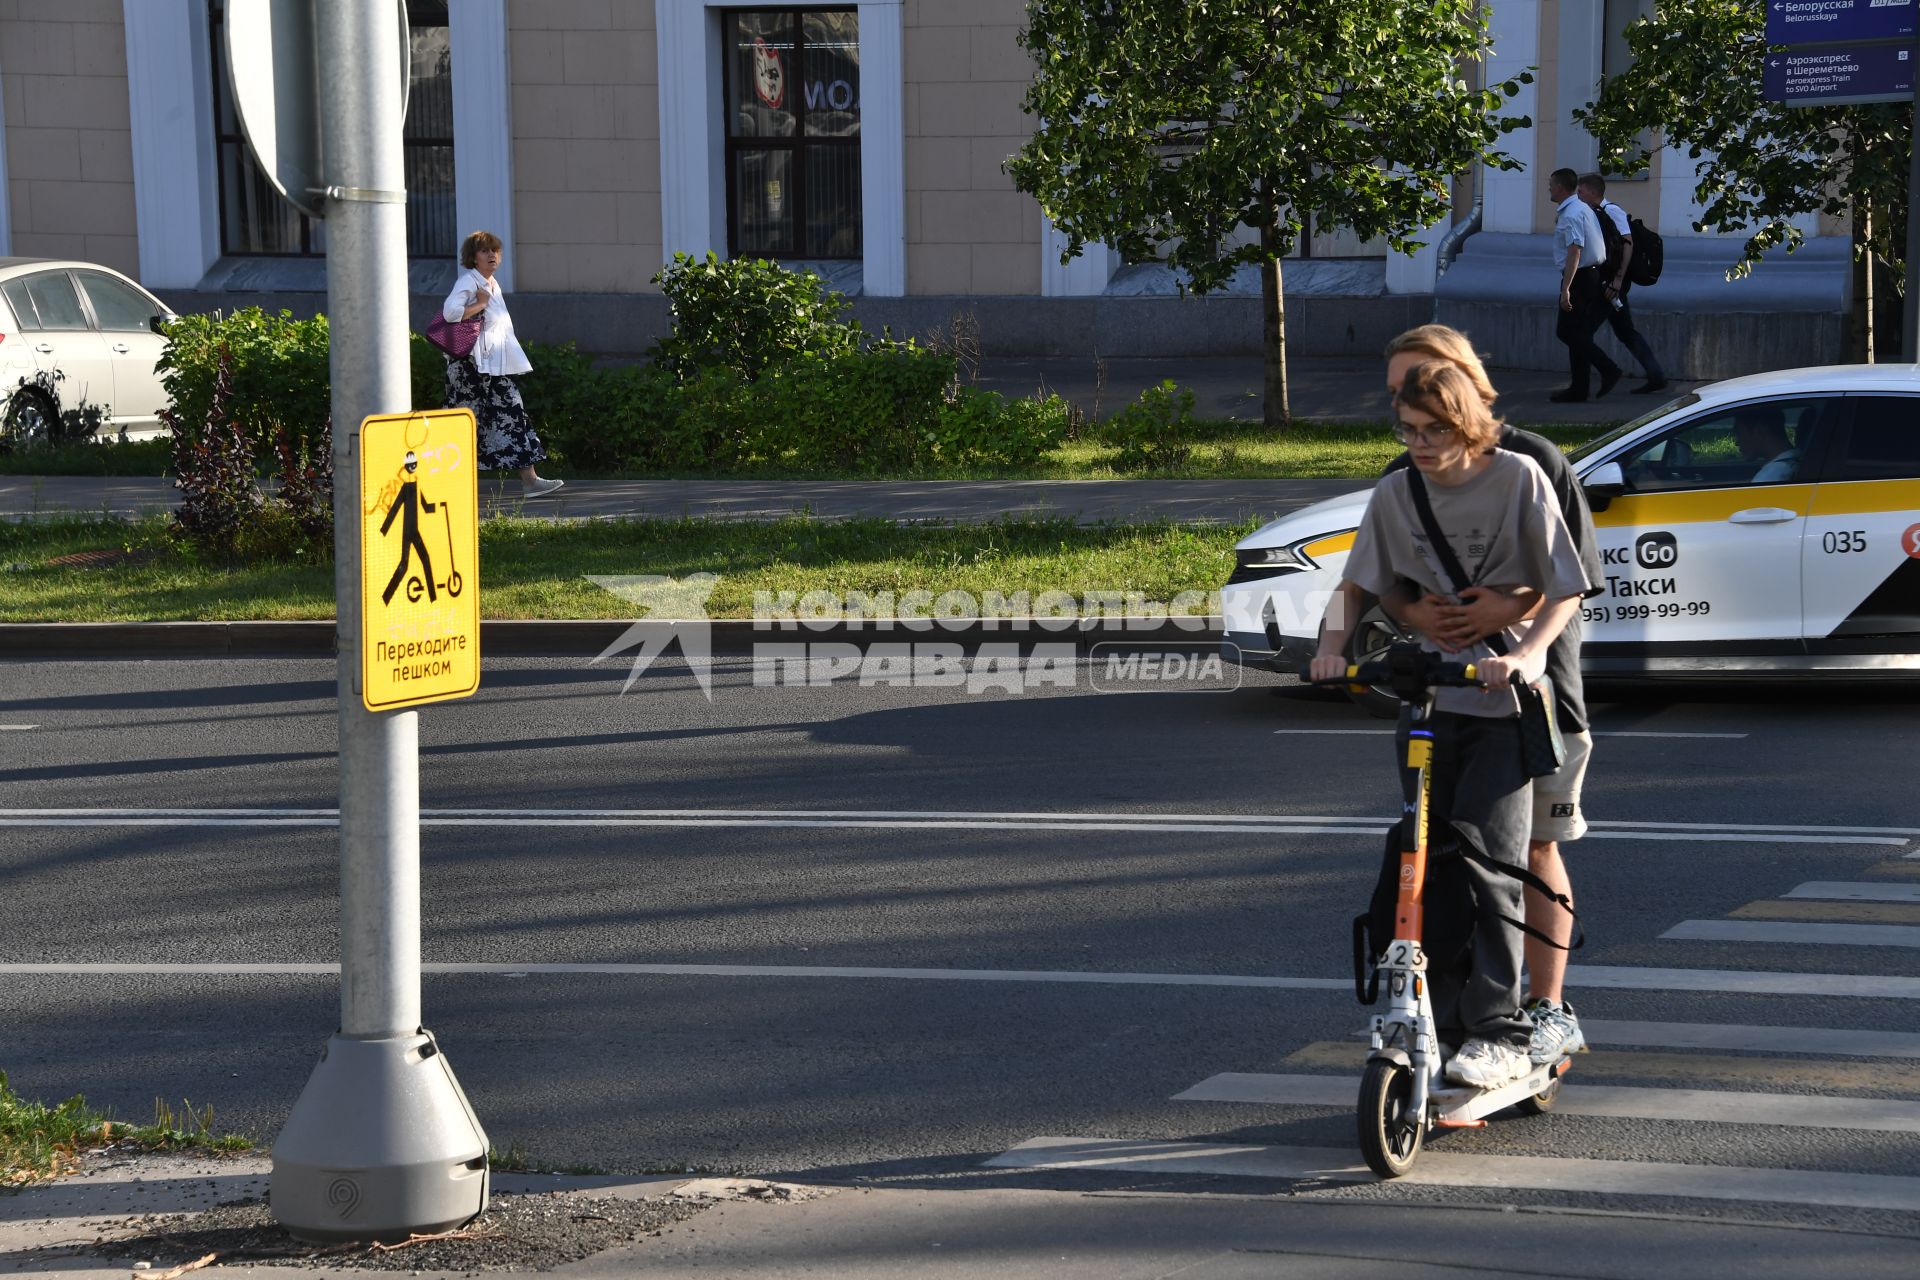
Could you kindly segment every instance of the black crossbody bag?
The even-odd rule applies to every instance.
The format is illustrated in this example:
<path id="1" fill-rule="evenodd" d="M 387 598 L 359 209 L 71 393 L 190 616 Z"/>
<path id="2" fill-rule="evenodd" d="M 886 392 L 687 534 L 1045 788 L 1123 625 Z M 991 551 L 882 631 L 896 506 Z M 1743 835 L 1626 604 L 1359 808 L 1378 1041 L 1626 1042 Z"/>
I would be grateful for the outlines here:
<path id="1" fill-rule="evenodd" d="M 1523 768 L 1527 776 L 1535 778 L 1555 773 L 1566 760 L 1566 749 L 1555 711 L 1556 693 L 1551 677 L 1544 674 L 1534 683 L 1515 682 L 1511 685 L 1519 705 L 1519 726 Z M 1473 584 L 1437 524 L 1423 478 L 1415 468 L 1406 468 L 1411 499 L 1424 529 L 1445 572 L 1452 578 L 1456 593 Z M 1503 656 L 1509 651 L 1503 635 L 1496 632 L 1484 641 L 1495 654 Z"/>

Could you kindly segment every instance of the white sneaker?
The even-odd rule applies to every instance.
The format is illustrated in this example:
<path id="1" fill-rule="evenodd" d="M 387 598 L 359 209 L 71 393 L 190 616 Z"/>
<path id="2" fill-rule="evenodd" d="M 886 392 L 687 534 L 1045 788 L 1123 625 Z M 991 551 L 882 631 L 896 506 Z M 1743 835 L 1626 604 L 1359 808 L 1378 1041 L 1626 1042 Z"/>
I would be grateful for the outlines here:
<path id="1" fill-rule="evenodd" d="M 1497 1088 L 1524 1078 L 1533 1067 L 1527 1053 L 1505 1043 L 1476 1038 L 1468 1041 L 1446 1065 L 1445 1074 L 1448 1079 L 1458 1084 L 1481 1089 Z"/>
<path id="2" fill-rule="evenodd" d="M 553 493 L 564 486 L 565 481 L 558 478 L 541 478 L 523 488 L 523 497 L 530 498 L 544 497 Z"/>

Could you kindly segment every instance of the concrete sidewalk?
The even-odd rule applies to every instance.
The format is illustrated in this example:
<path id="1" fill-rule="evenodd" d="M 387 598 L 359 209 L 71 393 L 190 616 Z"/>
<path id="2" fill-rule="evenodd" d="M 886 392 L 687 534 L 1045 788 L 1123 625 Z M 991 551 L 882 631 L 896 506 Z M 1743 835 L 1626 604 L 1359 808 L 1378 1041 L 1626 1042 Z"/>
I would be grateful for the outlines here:
<path id="1" fill-rule="evenodd" d="M 494 1196 L 562 1196 L 550 1219 L 574 1196 L 653 1201 L 676 1197 L 710 1205 L 695 1215 L 547 1272 L 561 1277 L 784 1280 L 802 1276 L 871 1280 L 908 1276 L 937 1280 L 1109 1280 L 1179 1275 L 1190 1280 L 1367 1280 L 1386 1273 L 1415 1280 L 1501 1272 L 1618 1279 L 1736 1275 L 1753 1280 L 1829 1274 L 1842 1257 L 1848 1277 L 1910 1276 L 1913 1240 L 1723 1220 L 1436 1201 L 1354 1199 L 1323 1184 L 1272 1185 L 1256 1180 L 1214 1179 L 1184 1186 L 1132 1187 L 1124 1177 L 1072 1190 L 1028 1189 L 984 1170 L 980 1184 L 889 1188 L 837 1185 L 754 1184 L 722 1179 L 494 1174 Z M 155 1236 L 146 1215 L 205 1212 L 219 1204 L 261 1203 L 268 1192 L 269 1160 L 253 1155 L 234 1160 L 143 1156 L 0 1199 L 0 1274 L 58 1275 L 73 1280 L 125 1280 L 133 1260 L 150 1261 L 149 1275 L 194 1259 L 181 1241 Z M 484 1258 L 433 1243 L 394 1257 L 415 1275 L 447 1277 L 487 1272 Z M 352 1277 L 366 1270 L 239 1256 L 216 1261 L 214 1275 L 244 1264 L 252 1274 Z M 99 1244 L 137 1239 L 140 1247 L 108 1256 Z"/>

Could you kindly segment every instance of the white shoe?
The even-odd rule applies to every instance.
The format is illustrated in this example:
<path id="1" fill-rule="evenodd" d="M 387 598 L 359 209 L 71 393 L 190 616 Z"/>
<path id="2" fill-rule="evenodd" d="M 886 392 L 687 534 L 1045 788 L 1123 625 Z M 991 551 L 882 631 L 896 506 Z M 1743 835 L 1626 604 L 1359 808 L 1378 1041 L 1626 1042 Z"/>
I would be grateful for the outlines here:
<path id="1" fill-rule="evenodd" d="M 523 497 L 532 498 L 548 496 L 564 486 L 565 481 L 558 478 L 544 478 L 535 480 L 532 484 L 523 487 Z"/>
<path id="2" fill-rule="evenodd" d="M 1468 1041 L 1446 1065 L 1445 1074 L 1448 1079 L 1458 1084 L 1481 1089 L 1497 1088 L 1524 1078 L 1533 1067 L 1527 1053 L 1505 1043 L 1476 1038 Z"/>

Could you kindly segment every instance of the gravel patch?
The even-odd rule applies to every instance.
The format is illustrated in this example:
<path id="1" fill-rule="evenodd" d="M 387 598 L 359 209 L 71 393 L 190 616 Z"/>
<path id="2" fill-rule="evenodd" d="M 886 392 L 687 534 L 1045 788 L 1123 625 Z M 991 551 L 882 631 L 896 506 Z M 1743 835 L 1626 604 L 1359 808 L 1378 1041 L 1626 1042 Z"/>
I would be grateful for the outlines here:
<path id="1" fill-rule="evenodd" d="M 225 1264 L 268 1264 L 384 1271 L 541 1272 L 612 1248 L 637 1244 L 703 1211 L 713 1199 L 678 1197 L 635 1199 L 551 1192 L 494 1195 L 482 1215 L 449 1237 L 383 1249 L 362 1244 L 314 1245 L 296 1240 L 274 1222 L 266 1204 L 256 1201 L 224 1204 L 200 1213 L 134 1216 L 105 1226 L 104 1231 L 129 1230 L 136 1235 L 96 1241 L 76 1252 L 149 1264 L 154 1274 L 212 1253 L 218 1255 L 209 1270 Z"/>

